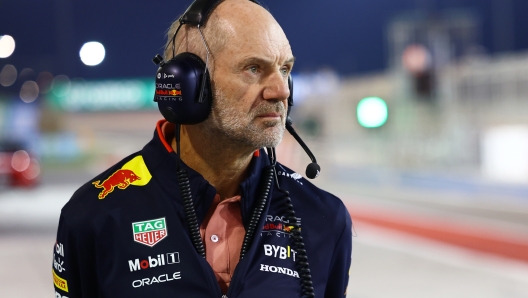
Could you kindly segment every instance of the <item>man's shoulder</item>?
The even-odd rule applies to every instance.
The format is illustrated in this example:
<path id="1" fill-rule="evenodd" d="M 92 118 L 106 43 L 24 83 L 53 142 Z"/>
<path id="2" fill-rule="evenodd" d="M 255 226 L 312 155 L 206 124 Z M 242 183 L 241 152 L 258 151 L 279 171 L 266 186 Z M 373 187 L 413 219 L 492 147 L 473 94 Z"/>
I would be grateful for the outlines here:
<path id="1" fill-rule="evenodd" d="M 79 224 L 86 223 L 95 218 L 106 210 L 112 209 L 117 207 L 125 202 L 122 190 L 126 189 L 131 185 L 137 185 L 137 183 L 146 184 L 151 178 L 150 172 L 147 169 L 140 151 L 139 151 L 128 156 L 88 181 L 75 191 L 70 199 L 61 210 L 61 215 L 72 224 Z"/>
<path id="2" fill-rule="evenodd" d="M 281 188 L 288 190 L 293 200 L 297 199 L 299 203 L 309 208 L 317 208 L 323 212 L 327 212 L 346 211 L 346 207 L 341 199 L 329 192 L 318 187 L 298 173 L 297 173 L 286 166 L 278 163 L 277 170 L 277 174 L 281 183 Z"/>
<path id="3" fill-rule="evenodd" d="M 283 165 L 279 164 L 276 169 L 281 189 L 288 190 L 295 213 L 301 223 L 301 227 L 309 234 L 312 240 L 322 245 L 322 243 L 336 243 L 345 232 L 351 230 L 352 224 L 352 220 L 347 208 L 341 199 L 327 191 L 320 188 L 309 181 L 294 171 Z"/>

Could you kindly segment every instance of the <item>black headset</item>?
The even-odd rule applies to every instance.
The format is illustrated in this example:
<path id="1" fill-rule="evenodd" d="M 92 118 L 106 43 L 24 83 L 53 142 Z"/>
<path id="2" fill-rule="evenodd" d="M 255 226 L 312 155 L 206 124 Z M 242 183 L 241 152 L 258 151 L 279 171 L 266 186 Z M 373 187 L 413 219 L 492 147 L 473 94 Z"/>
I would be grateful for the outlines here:
<path id="1" fill-rule="evenodd" d="M 208 116 L 211 110 L 212 102 L 212 93 L 210 77 L 206 62 L 196 55 L 189 52 L 185 52 L 177 55 L 168 61 L 164 61 L 160 55 L 156 55 L 153 59 L 154 63 L 160 66 L 156 74 L 156 85 L 154 101 L 158 103 L 158 107 L 161 113 L 167 121 L 177 124 L 196 124 L 205 120 Z M 187 24 L 198 27 L 199 30 L 207 21 L 211 13 L 222 0 L 195 0 L 179 20 L 180 24 L 167 47 L 172 43 L 174 53 L 176 36 L 182 25 Z M 288 110 L 287 115 L 289 116 L 290 108 L 293 104 L 293 84 L 291 74 L 288 78 L 288 83 L 290 91 L 290 95 L 288 99 Z M 259 5 L 259 1 L 253 0 L 248 0 Z M 204 40 L 204 45 L 209 55 L 209 51 Z"/>

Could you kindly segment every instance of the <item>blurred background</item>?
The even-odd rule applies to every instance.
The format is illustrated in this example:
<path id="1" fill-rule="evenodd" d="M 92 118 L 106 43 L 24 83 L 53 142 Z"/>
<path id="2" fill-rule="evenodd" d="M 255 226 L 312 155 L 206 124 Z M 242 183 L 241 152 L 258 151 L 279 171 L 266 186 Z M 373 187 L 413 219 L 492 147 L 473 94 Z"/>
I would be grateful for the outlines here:
<path id="1" fill-rule="evenodd" d="M 354 218 L 354 252 L 347 297 L 528 297 L 528 17 L 527 0 L 477 0 L 277 1 L 262 1 L 286 31 L 295 56 L 293 121 L 295 127 L 315 154 L 323 172 L 313 183 L 341 197 Z M 139 149 L 151 139 L 157 119 L 162 119 L 153 100 L 155 67 L 150 58 L 162 51 L 166 30 L 174 19 L 184 11 L 191 1 L 74 1 L 0 0 L 0 264 L 0 297 L 54 297 L 51 274 L 52 252 L 60 210 L 77 188 L 108 167 Z M 278 149 L 280 160 L 301 174 L 310 160 L 288 134 Z"/>

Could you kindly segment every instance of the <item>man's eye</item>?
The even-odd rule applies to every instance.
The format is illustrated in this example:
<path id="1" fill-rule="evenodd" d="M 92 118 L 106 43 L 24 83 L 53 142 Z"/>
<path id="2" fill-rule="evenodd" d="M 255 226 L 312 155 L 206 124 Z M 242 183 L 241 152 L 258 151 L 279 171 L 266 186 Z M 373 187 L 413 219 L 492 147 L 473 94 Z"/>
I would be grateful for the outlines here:
<path id="1" fill-rule="evenodd" d="M 255 66 L 251 66 L 250 68 L 249 66 L 249 71 L 252 73 L 256 74 L 258 72 L 258 68 Z"/>
<path id="2" fill-rule="evenodd" d="M 289 74 L 289 69 L 287 68 L 283 68 L 282 67 L 281 72 L 283 75 L 284 76 L 288 76 Z"/>

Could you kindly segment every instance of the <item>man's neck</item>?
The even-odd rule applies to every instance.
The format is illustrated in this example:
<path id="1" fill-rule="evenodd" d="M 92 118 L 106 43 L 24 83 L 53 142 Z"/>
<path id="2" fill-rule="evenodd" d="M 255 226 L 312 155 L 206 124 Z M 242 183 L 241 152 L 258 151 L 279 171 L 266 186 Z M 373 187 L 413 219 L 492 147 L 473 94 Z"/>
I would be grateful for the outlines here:
<path id="1" fill-rule="evenodd" d="M 254 150 L 247 148 L 238 147 L 222 139 L 222 137 L 217 135 L 208 135 L 201 130 L 197 132 L 199 128 L 195 126 L 188 126 L 182 125 L 181 140 L 180 146 L 181 152 L 181 158 L 185 164 L 202 175 L 211 185 L 215 187 L 222 200 L 239 194 L 239 185 L 248 175 L 249 166 Z M 176 143 L 174 138 L 171 145 L 176 153 Z"/>

